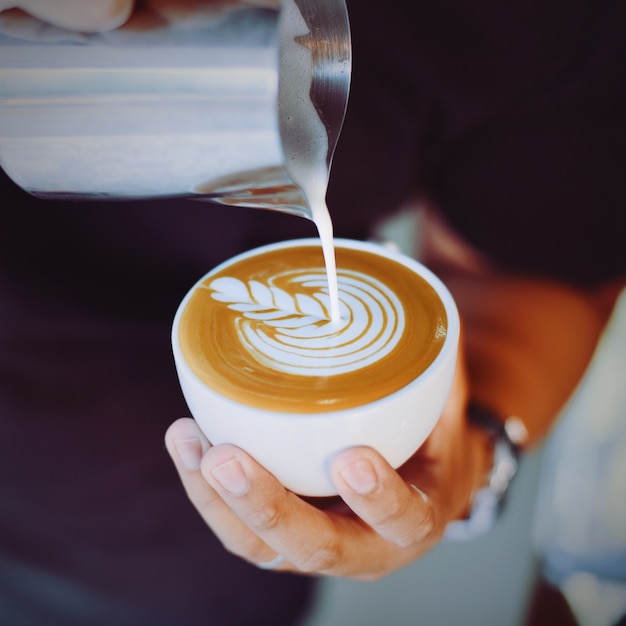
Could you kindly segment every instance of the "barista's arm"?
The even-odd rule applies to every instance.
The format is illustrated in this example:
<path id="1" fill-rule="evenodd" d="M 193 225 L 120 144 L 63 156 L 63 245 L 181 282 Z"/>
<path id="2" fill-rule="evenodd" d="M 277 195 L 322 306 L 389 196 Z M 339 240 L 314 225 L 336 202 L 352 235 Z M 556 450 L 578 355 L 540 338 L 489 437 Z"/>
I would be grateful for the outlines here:
<path id="1" fill-rule="evenodd" d="M 527 276 L 499 270 L 470 248 L 433 212 L 425 210 L 421 260 L 442 278 L 453 294 L 463 318 L 465 330 L 465 344 L 472 401 L 490 409 L 502 417 L 519 416 L 529 433 L 525 445 L 529 446 L 543 437 L 584 373 L 617 298 L 626 281 L 622 278 L 588 289 L 578 288 L 537 276 Z"/>
<path id="2" fill-rule="evenodd" d="M 228 550 L 254 563 L 272 562 L 278 553 L 286 559 L 277 569 L 369 579 L 380 577 L 419 557 L 440 539 L 448 523 L 467 514 L 474 492 L 483 486 L 491 461 L 492 445 L 483 431 L 468 424 L 465 408 L 470 397 L 504 416 L 516 413 L 526 424 L 531 445 L 548 431 L 559 409 L 575 387 L 591 357 L 620 285 L 602 290 L 580 290 L 541 279 L 522 278 L 431 253 L 429 261 L 454 291 L 464 322 L 463 342 L 468 368 L 461 358 L 451 396 L 435 429 L 418 453 L 396 473 L 372 449 L 356 448 L 342 453 L 333 461 L 332 474 L 342 498 L 349 508 L 320 509 L 285 490 L 274 478 L 237 447 L 221 445 L 212 448 L 191 420 L 180 420 L 171 426 L 165 440 L 191 501 Z"/>

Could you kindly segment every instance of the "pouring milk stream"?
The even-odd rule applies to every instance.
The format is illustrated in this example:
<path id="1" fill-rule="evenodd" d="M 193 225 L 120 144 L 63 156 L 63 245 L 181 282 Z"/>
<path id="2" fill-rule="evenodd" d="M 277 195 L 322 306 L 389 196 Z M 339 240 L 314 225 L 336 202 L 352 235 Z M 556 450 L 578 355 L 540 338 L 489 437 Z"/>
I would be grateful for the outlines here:
<path id="1" fill-rule="evenodd" d="M 320 238 L 325 261 L 330 301 L 330 314 L 333 323 L 338 323 L 340 318 L 337 274 L 333 240 L 333 226 L 326 202 L 326 196 L 330 165 L 334 146 L 329 146 L 329 139 L 326 128 L 310 97 L 303 99 L 303 94 L 311 94 L 311 71 L 304 71 L 313 65 L 314 50 L 308 48 L 301 43 L 308 33 L 308 27 L 299 11 L 290 10 L 283 13 L 282 23 L 283 43 L 281 54 L 281 79 L 279 87 L 280 125 L 283 147 L 288 157 L 285 167 L 292 180 L 298 185 L 310 210 L 310 217 L 316 225 Z M 295 0 L 287 0 L 286 5 Z"/>

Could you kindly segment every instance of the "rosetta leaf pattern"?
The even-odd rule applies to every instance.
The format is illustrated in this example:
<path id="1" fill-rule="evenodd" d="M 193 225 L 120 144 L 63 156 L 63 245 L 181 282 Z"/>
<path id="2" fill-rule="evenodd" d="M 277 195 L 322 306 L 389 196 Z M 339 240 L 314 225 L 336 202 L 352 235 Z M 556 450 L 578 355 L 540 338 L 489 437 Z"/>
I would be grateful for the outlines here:
<path id="1" fill-rule="evenodd" d="M 243 313 L 248 319 L 262 319 L 269 322 L 273 320 L 281 320 L 281 325 L 290 327 L 294 327 L 329 319 L 329 314 L 323 302 L 310 295 L 299 293 L 293 296 L 281 288 L 254 280 L 247 282 L 231 277 L 221 277 L 214 280 L 210 283 L 213 299 L 227 303 L 230 309 Z"/>

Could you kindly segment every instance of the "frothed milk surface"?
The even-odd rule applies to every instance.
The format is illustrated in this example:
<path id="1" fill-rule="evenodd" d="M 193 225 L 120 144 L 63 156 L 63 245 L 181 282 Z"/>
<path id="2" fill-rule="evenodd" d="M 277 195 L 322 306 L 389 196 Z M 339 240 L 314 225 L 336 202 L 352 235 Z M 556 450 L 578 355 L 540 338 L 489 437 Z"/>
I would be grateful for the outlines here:
<path id="1" fill-rule="evenodd" d="M 239 403 L 276 412 L 319 413 L 348 409 L 378 400 L 405 386 L 424 372 L 439 354 L 447 334 L 447 320 L 444 305 L 429 283 L 400 262 L 362 250 L 336 247 L 340 309 L 340 321 L 331 321 L 327 275 L 321 247 L 313 244 L 274 249 L 220 266 L 193 289 L 182 314 L 178 333 L 182 353 L 194 374 L 210 388 Z"/>

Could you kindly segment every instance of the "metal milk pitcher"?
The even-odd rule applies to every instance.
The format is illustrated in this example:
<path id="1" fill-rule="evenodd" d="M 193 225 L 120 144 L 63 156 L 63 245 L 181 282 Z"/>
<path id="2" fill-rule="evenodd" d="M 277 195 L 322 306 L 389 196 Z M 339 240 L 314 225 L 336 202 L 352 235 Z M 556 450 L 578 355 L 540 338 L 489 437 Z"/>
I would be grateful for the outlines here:
<path id="1" fill-rule="evenodd" d="M 0 13 L 0 165 L 15 182 L 30 193 L 43 198 L 84 199 L 121 199 L 169 197 L 191 197 L 235 205 L 279 210 L 310 217 L 309 207 L 297 181 L 307 174 L 307 156 L 314 145 L 327 177 L 346 109 L 351 69 L 351 47 L 345 0 L 210 0 L 187 4 L 167 15 L 135 14 L 124 26 L 107 33 L 76 33 L 41 23 L 34 29 L 35 18 L 13 11 Z"/>

